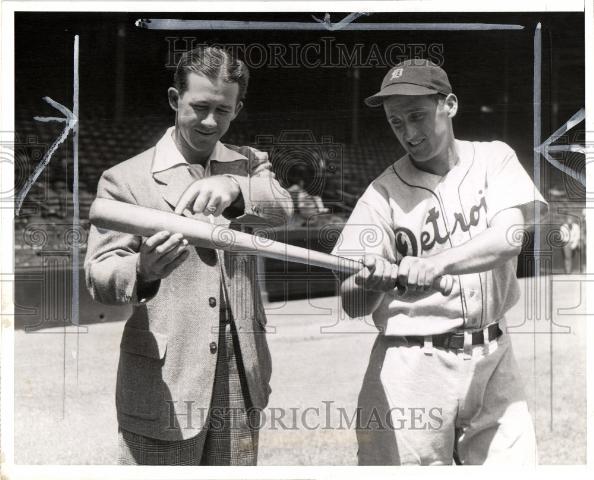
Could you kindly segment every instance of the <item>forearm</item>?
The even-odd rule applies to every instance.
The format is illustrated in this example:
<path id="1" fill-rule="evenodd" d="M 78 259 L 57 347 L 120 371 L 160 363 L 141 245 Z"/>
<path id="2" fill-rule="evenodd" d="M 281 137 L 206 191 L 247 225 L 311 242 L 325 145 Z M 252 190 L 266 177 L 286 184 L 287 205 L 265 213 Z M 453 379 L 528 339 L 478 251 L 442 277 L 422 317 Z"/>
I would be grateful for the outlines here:
<path id="1" fill-rule="evenodd" d="M 225 216 L 231 218 L 235 221 L 248 224 L 255 223 L 263 223 L 275 226 L 282 225 L 288 222 L 293 213 L 293 206 L 290 194 L 283 189 L 273 175 L 269 174 L 261 174 L 260 176 L 252 177 L 233 176 L 236 182 L 240 185 L 241 209 L 236 208 L 225 212 Z"/>
<path id="2" fill-rule="evenodd" d="M 290 194 L 280 186 L 272 169 L 272 165 L 268 158 L 268 154 L 246 146 L 239 147 L 227 144 L 227 147 L 238 152 L 248 158 L 248 169 L 247 176 L 242 175 L 226 174 L 235 180 L 240 188 L 240 201 L 236 203 L 235 207 L 240 207 L 224 213 L 232 214 L 227 218 L 232 217 L 234 221 L 246 224 L 254 224 L 263 223 L 274 226 L 286 224 L 293 214 L 293 204 Z"/>
<path id="3" fill-rule="evenodd" d="M 138 254 L 133 254 L 123 251 L 117 251 L 98 257 L 92 256 L 85 261 L 85 271 L 87 287 L 92 298 L 101 303 L 111 305 L 118 305 L 135 304 L 139 303 L 137 275 L 136 270 L 136 266 Z"/>
<path id="4" fill-rule="evenodd" d="M 156 294 L 159 285 L 149 287 L 143 284 L 140 289 L 137 277 L 137 266 L 141 237 L 110 230 L 99 229 L 92 225 L 90 229 L 87 241 L 87 250 L 84 265 L 86 284 L 91 297 L 101 303 L 114 305 L 137 304 L 148 296 Z M 97 188 L 97 197 L 111 199 L 136 204 L 136 200 L 122 177 L 116 177 L 110 170 L 102 175 Z"/>
<path id="5" fill-rule="evenodd" d="M 505 214 L 500 221 L 462 245 L 443 251 L 431 257 L 437 264 L 440 275 L 448 274 L 457 275 L 477 273 L 490 270 L 503 264 L 512 258 L 518 256 L 521 250 L 521 246 L 523 223 L 523 217 L 514 211 Z"/>
<path id="6" fill-rule="evenodd" d="M 340 292 L 343 310 L 352 318 L 362 317 L 373 313 L 379 306 L 384 296 L 384 292 L 365 289 L 362 285 L 356 285 L 355 278 L 356 275 L 352 275 L 341 282 Z"/>

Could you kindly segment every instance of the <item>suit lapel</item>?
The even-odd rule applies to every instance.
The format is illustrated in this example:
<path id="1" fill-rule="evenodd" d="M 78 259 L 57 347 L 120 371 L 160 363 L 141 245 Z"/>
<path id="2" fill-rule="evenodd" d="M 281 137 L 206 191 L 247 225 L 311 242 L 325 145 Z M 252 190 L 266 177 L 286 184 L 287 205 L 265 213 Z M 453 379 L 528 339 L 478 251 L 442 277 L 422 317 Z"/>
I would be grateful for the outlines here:
<path id="1" fill-rule="evenodd" d="M 157 184 L 160 193 L 163 198 L 172 209 L 174 209 L 183 193 L 194 180 L 186 166 L 181 164 L 167 170 L 153 173 L 153 177 Z"/>
<path id="2" fill-rule="evenodd" d="M 167 170 L 153 173 L 153 177 L 158 187 L 160 194 L 172 210 L 174 210 L 181 196 L 184 192 L 195 180 L 190 173 L 186 165 L 179 165 Z M 184 212 L 184 216 L 208 223 L 212 223 L 208 216 L 201 214 L 190 215 Z M 213 223 L 219 225 L 228 226 L 230 221 L 220 215 L 219 217 L 213 217 Z"/>

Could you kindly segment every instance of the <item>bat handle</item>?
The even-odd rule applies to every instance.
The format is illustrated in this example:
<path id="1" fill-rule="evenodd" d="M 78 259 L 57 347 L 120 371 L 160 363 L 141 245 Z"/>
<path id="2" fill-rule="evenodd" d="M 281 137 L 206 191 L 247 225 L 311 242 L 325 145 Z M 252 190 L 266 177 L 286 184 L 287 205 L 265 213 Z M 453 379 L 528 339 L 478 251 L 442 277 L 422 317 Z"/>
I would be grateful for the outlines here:
<path id="1" fill-rule="evenodd" d="M 435 279 L 433 283 L 432 288 L 440 292 L 444 296 L 449 296 L 453 289 L 456 281 L 454 277 L 450 275 L 443 275 Z M 400 295 L 406 294 L 407 287 L 397 283 L 395 288 L 397 289 Z M 365 266 L 362 260 L 356 262 L 363 267 Z"/>
<path id="2" fill-rule="evenodd" d="M 453 289 L 456 282 L 455 277 L 451 275 L 443 275 L 443 276 L 436 278 L 434 282 L 434 288 L 438 290 L 445 296 L 449 296 Z M 435 286 L 436 282 L 438 286 Z"/>
<path id="3" fill-rule="evenodd" d="M 453 276 L 449 275 L 443 275 L 435 279 L 433 283 L 432 288 L 440 292 L 444 296 L 449 296 L 451 293 L 455 284 L 455 280 Z M 396 288 L 400 295 L 406 294 L 408 288 L 397 283 Z"/>

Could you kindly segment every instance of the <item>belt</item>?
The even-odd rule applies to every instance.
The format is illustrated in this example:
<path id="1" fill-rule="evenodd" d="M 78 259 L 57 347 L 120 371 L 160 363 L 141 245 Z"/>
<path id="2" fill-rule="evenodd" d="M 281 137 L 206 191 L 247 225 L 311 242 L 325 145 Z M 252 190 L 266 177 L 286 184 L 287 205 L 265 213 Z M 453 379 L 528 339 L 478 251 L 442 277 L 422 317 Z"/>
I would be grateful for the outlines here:
<path id="1" fill-rule="evenodd" d="M 432 335 L 432 342 L 434 347 L 449 349 L 464 349 L 464 332 L 452 332 L 450 333 Z M 485 330 L 476 331 L 472 333 L 472 345 L 478 345 L 490 342 L 498 338 L 503 333 L 499 327 L 498 323 L 495 323 L 486 328 L 487 338 L 484 338 Z M 406 336 L 407 341 L 410 343 L 418 343 L 422 345 L 424 344 L 425 337 L 421 336 Z"/>

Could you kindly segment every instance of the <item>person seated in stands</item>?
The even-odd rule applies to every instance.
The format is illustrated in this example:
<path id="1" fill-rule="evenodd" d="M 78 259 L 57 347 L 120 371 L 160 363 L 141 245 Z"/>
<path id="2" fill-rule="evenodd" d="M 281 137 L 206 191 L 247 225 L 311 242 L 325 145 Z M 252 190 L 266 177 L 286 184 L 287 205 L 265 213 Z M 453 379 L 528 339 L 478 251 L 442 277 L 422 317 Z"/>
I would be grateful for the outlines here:
<path id="1" fill-rule="evenodd" d="M 305 187 L 305 182 L 303 178 L 300 179 L 286 190 L 290 193 L 294 203 L 294 213 L 300 217 L 297 222 L 302 224 L 314 222 L 317 220 L 316 215 L 323 213 L 328 213 L 329 209 L 325 207 L 323 202 L 320 196 L 309 193 Z"/>
<path id="2" fill-rule="evenodd" d="M 568 214 L 566 217 L 566 221 L 561 227 L 561 231 L 562 237 L 565 243 L 562 250 L 564 262 L 564 270 L 567 275 L 573 272 L 573 264 L 575 256 L 579 254 L 580 250 L 580 241 L 581 233 L 579 224 L 573 216 Z"/>

